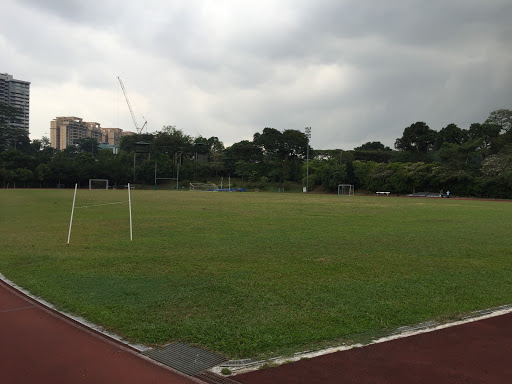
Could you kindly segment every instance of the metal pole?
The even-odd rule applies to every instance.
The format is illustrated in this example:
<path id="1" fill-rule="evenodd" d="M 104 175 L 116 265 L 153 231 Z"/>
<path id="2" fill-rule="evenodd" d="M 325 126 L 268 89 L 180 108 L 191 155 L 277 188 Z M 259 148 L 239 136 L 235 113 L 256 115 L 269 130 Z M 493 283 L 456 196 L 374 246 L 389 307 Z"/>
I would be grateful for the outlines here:
<path id="1" fill-rule="evenodd" d="M 306 127 L 305 129 L 307 140 L 307 168 L 306 187 L 306 193 L 308 193 L 309 187 L 309 140 L 311 136 L 311 127 Z"/>
<path id="2" fill-rule="evenodd" d="M 177 191 L 179 191 L 179 170 L 180 162 L 178 159 L 177 170 Z M 181 153 L 180 156 L 181 158 Z"/>
<path id="3" fill-rule="evenodd" d="M 154 189 L 157 190 L 157 163 L 155 160 L 155 185 Z"/>
<path id="4" fill-rule="evenodd" d="M 69 247 L 70 239 L 71 229 L 72 225 L 74 209 L 76 196 L 77 188 L 77 184 L 76 182 L 75 187 L 73 201 L 71 216 L 69 229 L 68 236 L 67 244 Z"/>
<path id="5" fill-rule="evenodd" d="M 308 192 L 309 182 L 309 150 L 309 141 L 308 139 L 307 150 L 307 172 L 306 189 L 306 193 Z"/>
<path id="6" fill-rule="evenodd" d="M 129 202 L 129 209 L 130 227 L 130 241 L 132 241 L 132 218 L 131 201 L 131 187 L 129 182 L 128 184 Z"/>

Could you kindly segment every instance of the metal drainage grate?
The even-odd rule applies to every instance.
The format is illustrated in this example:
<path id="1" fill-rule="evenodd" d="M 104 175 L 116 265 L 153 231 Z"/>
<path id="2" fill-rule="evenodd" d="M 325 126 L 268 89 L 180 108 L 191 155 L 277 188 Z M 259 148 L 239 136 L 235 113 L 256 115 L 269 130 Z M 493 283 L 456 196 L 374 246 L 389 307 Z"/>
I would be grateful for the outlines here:
<path id="1" fill-rule="evenodd" d="M 226 360 L 224 357 L 202 349 L 194 347 L 181 343 L 171 343 L 160 349 L 154 349 L 143 352 L 144 355 L 172 368 L 176 370 L 192 376 L 218 365 Z"/>

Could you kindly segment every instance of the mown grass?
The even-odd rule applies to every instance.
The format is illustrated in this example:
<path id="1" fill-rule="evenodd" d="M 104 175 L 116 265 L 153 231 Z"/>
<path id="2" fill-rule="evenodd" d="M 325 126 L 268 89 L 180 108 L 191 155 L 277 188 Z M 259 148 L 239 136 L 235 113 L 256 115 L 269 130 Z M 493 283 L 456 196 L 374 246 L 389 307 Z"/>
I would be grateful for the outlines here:
<path id="1" fill-rule="evenodd" d="M 205 347 L 233 358 L 268 356 L 351 340 L 432 319 L 443 320 L 474 310 L 512 303 L 512 203 L 445 199 L 415 199 L 384 197 L 342 197 L 325 195 L 148 191 L 133 191 L 133 243 L 129 241 L 128 205 L 91 206 L 127 200 L 127 191 L 79 191 L 76 204 L 90 207 L 76 209 L 70 246 L 66 246 L 73 191 L 69 190 L 0 190 L 0 272 L 13 281 L 64 310 L 81 316 L 134 342 L 152 344 L 181 341 Z"/>

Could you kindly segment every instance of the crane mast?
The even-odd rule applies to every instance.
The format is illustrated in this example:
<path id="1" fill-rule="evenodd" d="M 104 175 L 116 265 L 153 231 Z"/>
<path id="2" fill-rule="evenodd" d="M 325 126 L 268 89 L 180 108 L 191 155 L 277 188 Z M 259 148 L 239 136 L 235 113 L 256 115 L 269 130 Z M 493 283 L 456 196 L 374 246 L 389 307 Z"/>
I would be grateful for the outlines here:
<path id="1" fill-rule="evenodd" d="M 138 134 L 142 133 L 147 124 L 146 120 L 141 128 L 140 129 L 136 119 L 130 102 L 125 88 L 123 83 L 120 77 L 118 75 L 117 79 L 118 78 L 120 84 L 124 95 L 134 123 L 136 130 Z"/>

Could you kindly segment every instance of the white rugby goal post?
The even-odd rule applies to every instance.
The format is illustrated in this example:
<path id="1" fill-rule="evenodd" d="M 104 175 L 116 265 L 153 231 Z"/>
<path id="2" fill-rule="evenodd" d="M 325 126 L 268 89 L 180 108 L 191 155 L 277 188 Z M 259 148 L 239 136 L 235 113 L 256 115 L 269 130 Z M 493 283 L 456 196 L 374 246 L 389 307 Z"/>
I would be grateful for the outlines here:
<path id="1" fill-rule="evenodd" d="M 75 204 L 78 184 L 75 184 L 74 194 L 73 199 L 71 215 L 68 236 L 67 243 L 68 247 L 70 243 L 70 238 L 73 220 L 74 212 L 75 209 L 84 208 L 106 206 L 106 205 L 119 204 L 128 203 L 129 209 L 129 219 L 130 241 L 134 240 L 133 239 L 132 230 L 132 220 L 131 197 L 131 188 L 129 182 L 127 186 L 128 188 L 128 201 L 119 201 L 111 202 L 100 204 L 94 204 L 83 206 L 76 207 Z"/>
<path id="2" fill-rule="evenodd" d="M 109 187 L 109 181 L 106 179 L 89 179 L 89 190 L 96 189 L 108 189 Z"/>
<path id="3" fill-rule="evenodd" d="M 190 183 L 190 191 L 218 191 L 219 189 L 217 185 L 213 183 Z"/>
<path id="4" fill-rule="evenodd" d="M 347 196 L 353 196 L 354 194 L 354 185 L 348 184 L 339 184 L 338 187 L 338 195 Z"/>

